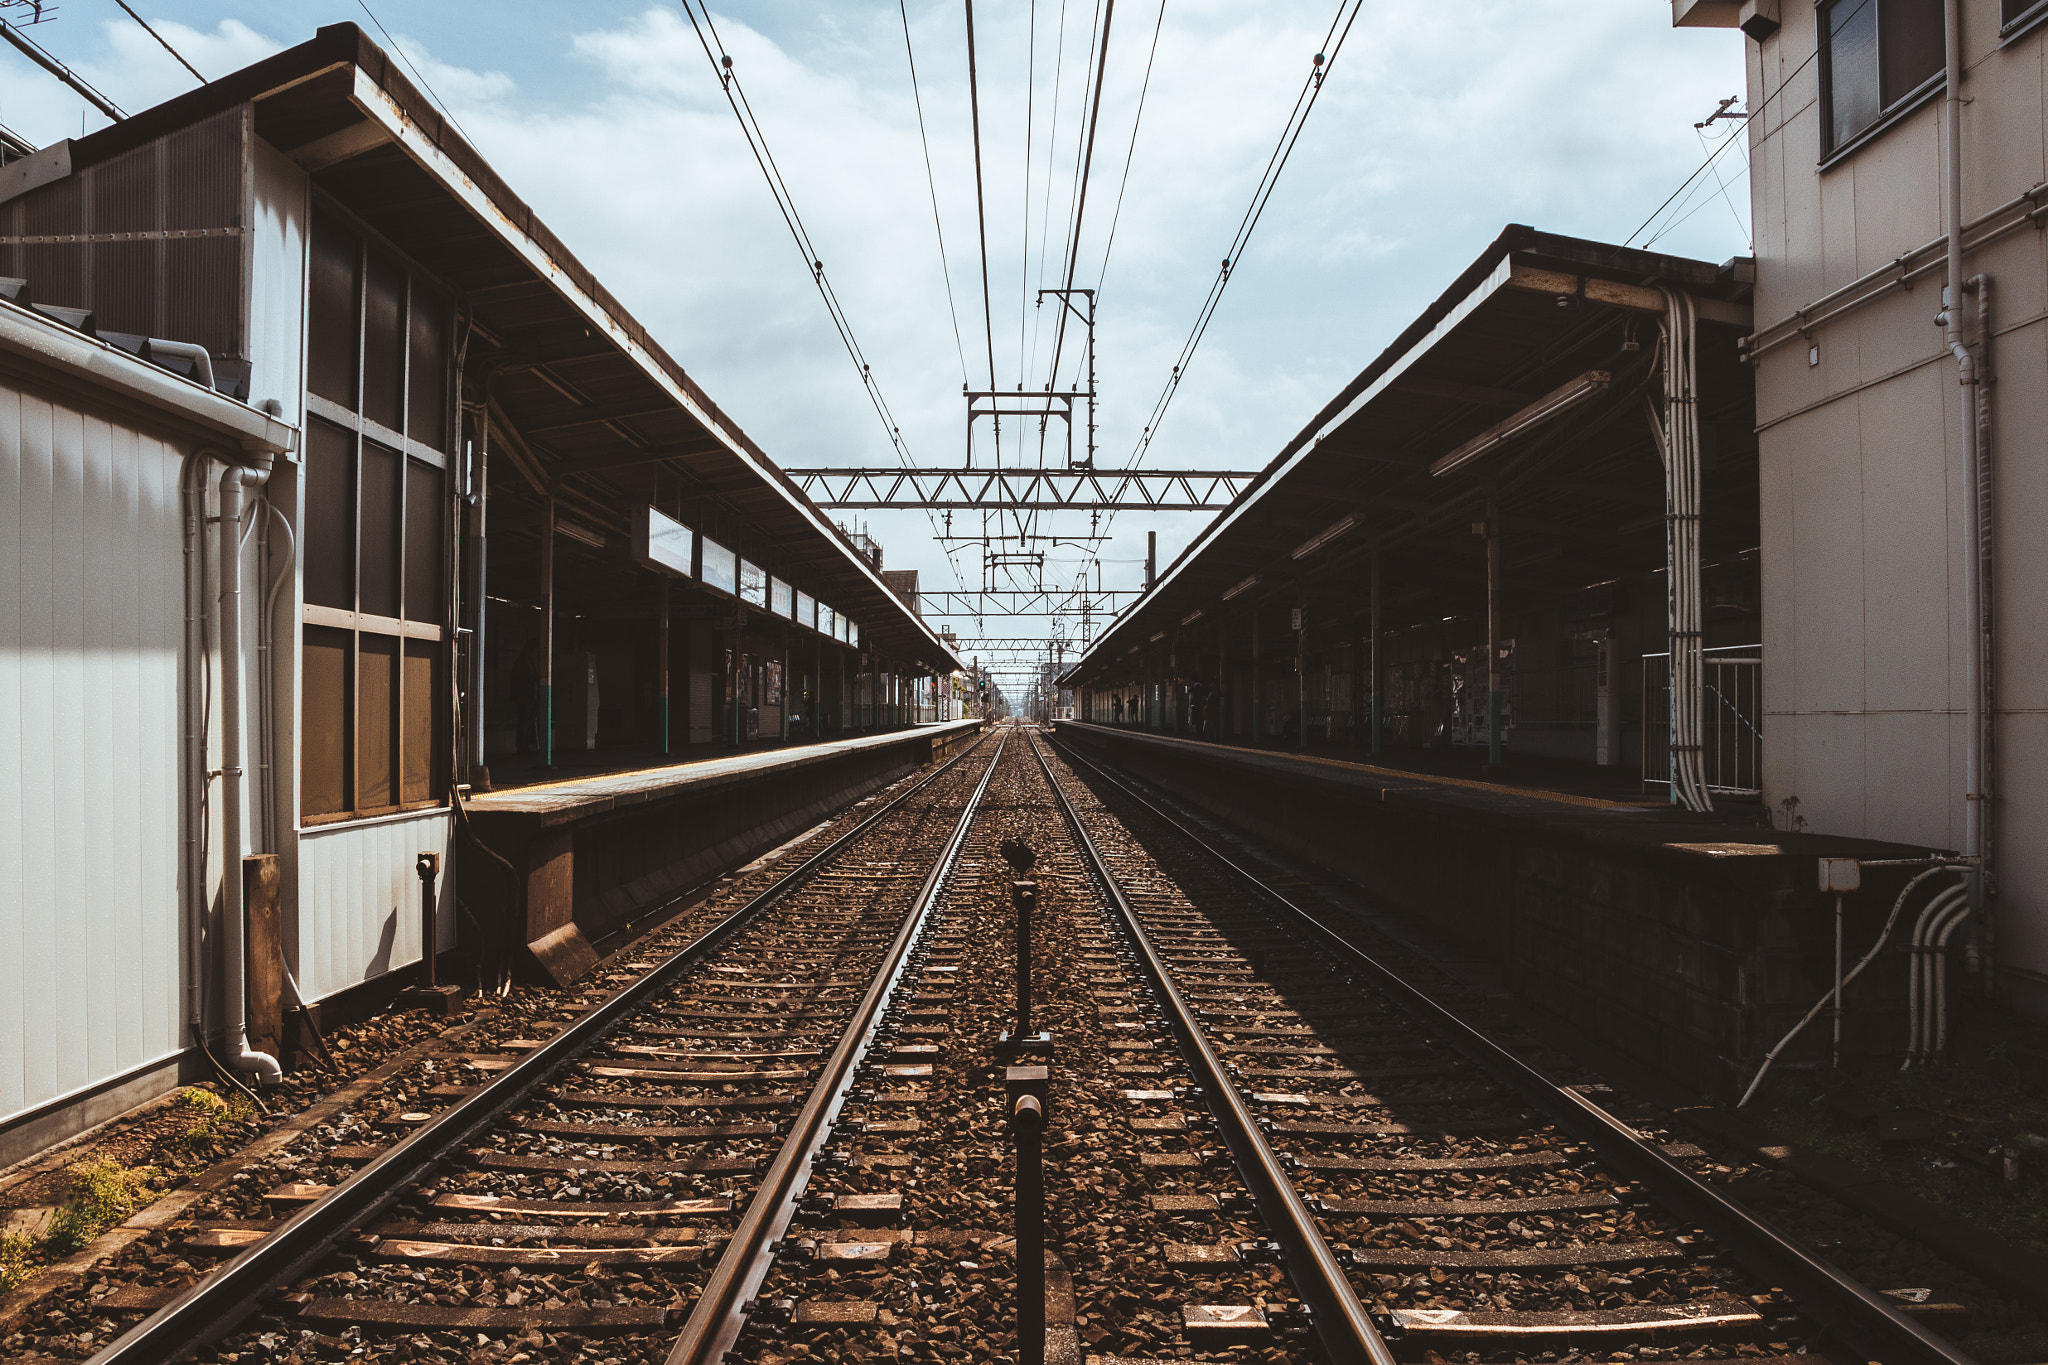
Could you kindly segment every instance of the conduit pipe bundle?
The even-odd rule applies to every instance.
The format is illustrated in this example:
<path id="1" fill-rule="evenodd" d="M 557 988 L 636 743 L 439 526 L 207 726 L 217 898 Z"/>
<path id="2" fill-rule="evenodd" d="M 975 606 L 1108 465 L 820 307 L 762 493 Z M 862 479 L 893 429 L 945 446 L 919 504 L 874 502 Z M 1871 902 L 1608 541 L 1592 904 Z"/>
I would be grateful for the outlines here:
<path id="1" fill-rule="evenodd" d="M 1946 872 L 1969 870 L 1949 862 L 1937 862 L 1911 878 L 1899 892 L 1883 927 L 1865 954 L 1793 1027 L 1766 1055 L 1757 1072 L 1737 1104 L 1738 1109 L 1748 1103 L 1783 1050 L 1876 959 L 1889 940 L 1911 894 L 1925 882 Z M 1923 926 L 1947 897 L 1961 897 L 1968 885 L 1967 881 L 1936 894 L 1923 910 L 1920 921 Z M 1922 931 L 1916 925 L 1916 942 Z"/>
<path id="2" fill-rule="evenodd" d="M 1666 300 L 1665 347 L 1665 410 L 1658 443 L 1665 467 L 1667 502 L 1667 584 L 1670 669 L 1670 761 L 1672 802 L 1699 813 L 1713 810 L 1703 762 L 1704 688 L 1702 643 L 1701 494 L 1698 404 L 1697 303 L 1689 293 L 1666 288 L 1660 291 Z"/>
<path id="3" fill-rule="evenodd" d="M 1976 911 L 1971 896 L 1977 877 L 1968 873 L 1964 882 L 1939 894 L 1924 908 L 1915 925 L 1909 963 L 1909 1042 L 1902 1070 L 1924 1063 L 1939 1063 L 1945 1054 L 1947 1035 L 1945 985 L 1947 948 L 1951 935 Z"/>

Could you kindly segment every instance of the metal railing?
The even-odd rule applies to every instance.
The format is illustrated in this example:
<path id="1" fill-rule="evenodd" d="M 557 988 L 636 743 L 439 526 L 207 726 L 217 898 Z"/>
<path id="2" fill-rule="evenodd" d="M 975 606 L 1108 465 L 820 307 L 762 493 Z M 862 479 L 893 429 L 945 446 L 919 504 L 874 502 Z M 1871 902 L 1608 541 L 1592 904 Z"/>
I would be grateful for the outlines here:
<path id="1" fill-rule="evenodd" d="M 1763 748 L 1762 647 L 1752 645 L 1703 649 L 1704 699 L 1701 733 L 1703 767 L 1708 791 L 1715 795 L 1754 796 L 1762 793 L 1761 769 Z M 1642 655 L 1643 681 L 1642 786 L 1669 788 L 1671 780 L 1670 745 L 1670 654 Z"/>

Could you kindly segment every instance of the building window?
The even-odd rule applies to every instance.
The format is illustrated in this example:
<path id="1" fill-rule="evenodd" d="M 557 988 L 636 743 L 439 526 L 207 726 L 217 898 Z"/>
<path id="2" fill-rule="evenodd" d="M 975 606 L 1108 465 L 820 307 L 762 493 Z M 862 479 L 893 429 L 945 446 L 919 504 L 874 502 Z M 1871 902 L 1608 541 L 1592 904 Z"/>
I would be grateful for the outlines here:
<path id="1" fill-rule="evenodd" d="M 2001 0 L 2001 37 L 2011 37 L 2021 29 L 2044 17 L 2048 17 L 2048 0 Z"/>
<path id="2" fill-rule="evenodd" d="M 301 811 L 311 823 L 431 806 L 445 799 L 447 784 L 447 510 L 445 453 L 451 442 L 451 303 L 424 280 L 324 207 L 316 211 L 311 246 L 308 328 L 309 409 L 304 462 Z"/>
<path id="3" fill-rule="evenodd" d="M 1945 69 L 1943 0 L 1830 0 L 1819 9 L 1824 59 L 1825 153 L 1832 154 L 1939 82 Z"/>

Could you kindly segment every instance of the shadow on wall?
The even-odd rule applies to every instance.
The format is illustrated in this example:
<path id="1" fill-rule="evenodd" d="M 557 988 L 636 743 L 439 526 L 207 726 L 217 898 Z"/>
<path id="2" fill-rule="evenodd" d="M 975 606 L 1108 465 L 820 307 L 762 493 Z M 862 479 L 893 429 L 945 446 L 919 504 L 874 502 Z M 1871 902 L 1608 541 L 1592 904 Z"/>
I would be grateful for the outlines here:
<path id="1" fill-rule="evenodd" d="M 372 979 L 391 970 L 391 959 L 396 941 L 398 913 L 394 906 L 387 915 L 380 932 L 378 947 L 365 971 L 364 980 Z"/>

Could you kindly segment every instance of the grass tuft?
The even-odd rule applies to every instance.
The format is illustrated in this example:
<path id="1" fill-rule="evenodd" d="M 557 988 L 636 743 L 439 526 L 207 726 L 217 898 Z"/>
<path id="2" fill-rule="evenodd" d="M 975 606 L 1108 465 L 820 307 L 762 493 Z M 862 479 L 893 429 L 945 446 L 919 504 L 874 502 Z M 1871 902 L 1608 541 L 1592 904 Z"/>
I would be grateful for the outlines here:
<path id="1" fill-rule="evenodd" d="M 162 1174 L 157 1167 L 126 1168 L 103 1156 L 72 1167 L 70 1196 L 52 1217 L 42 1240 L 47 1251 L 60 1254 L 76 1251 L 150 1202 L 154 1195 L 151 1186 Z"/>

